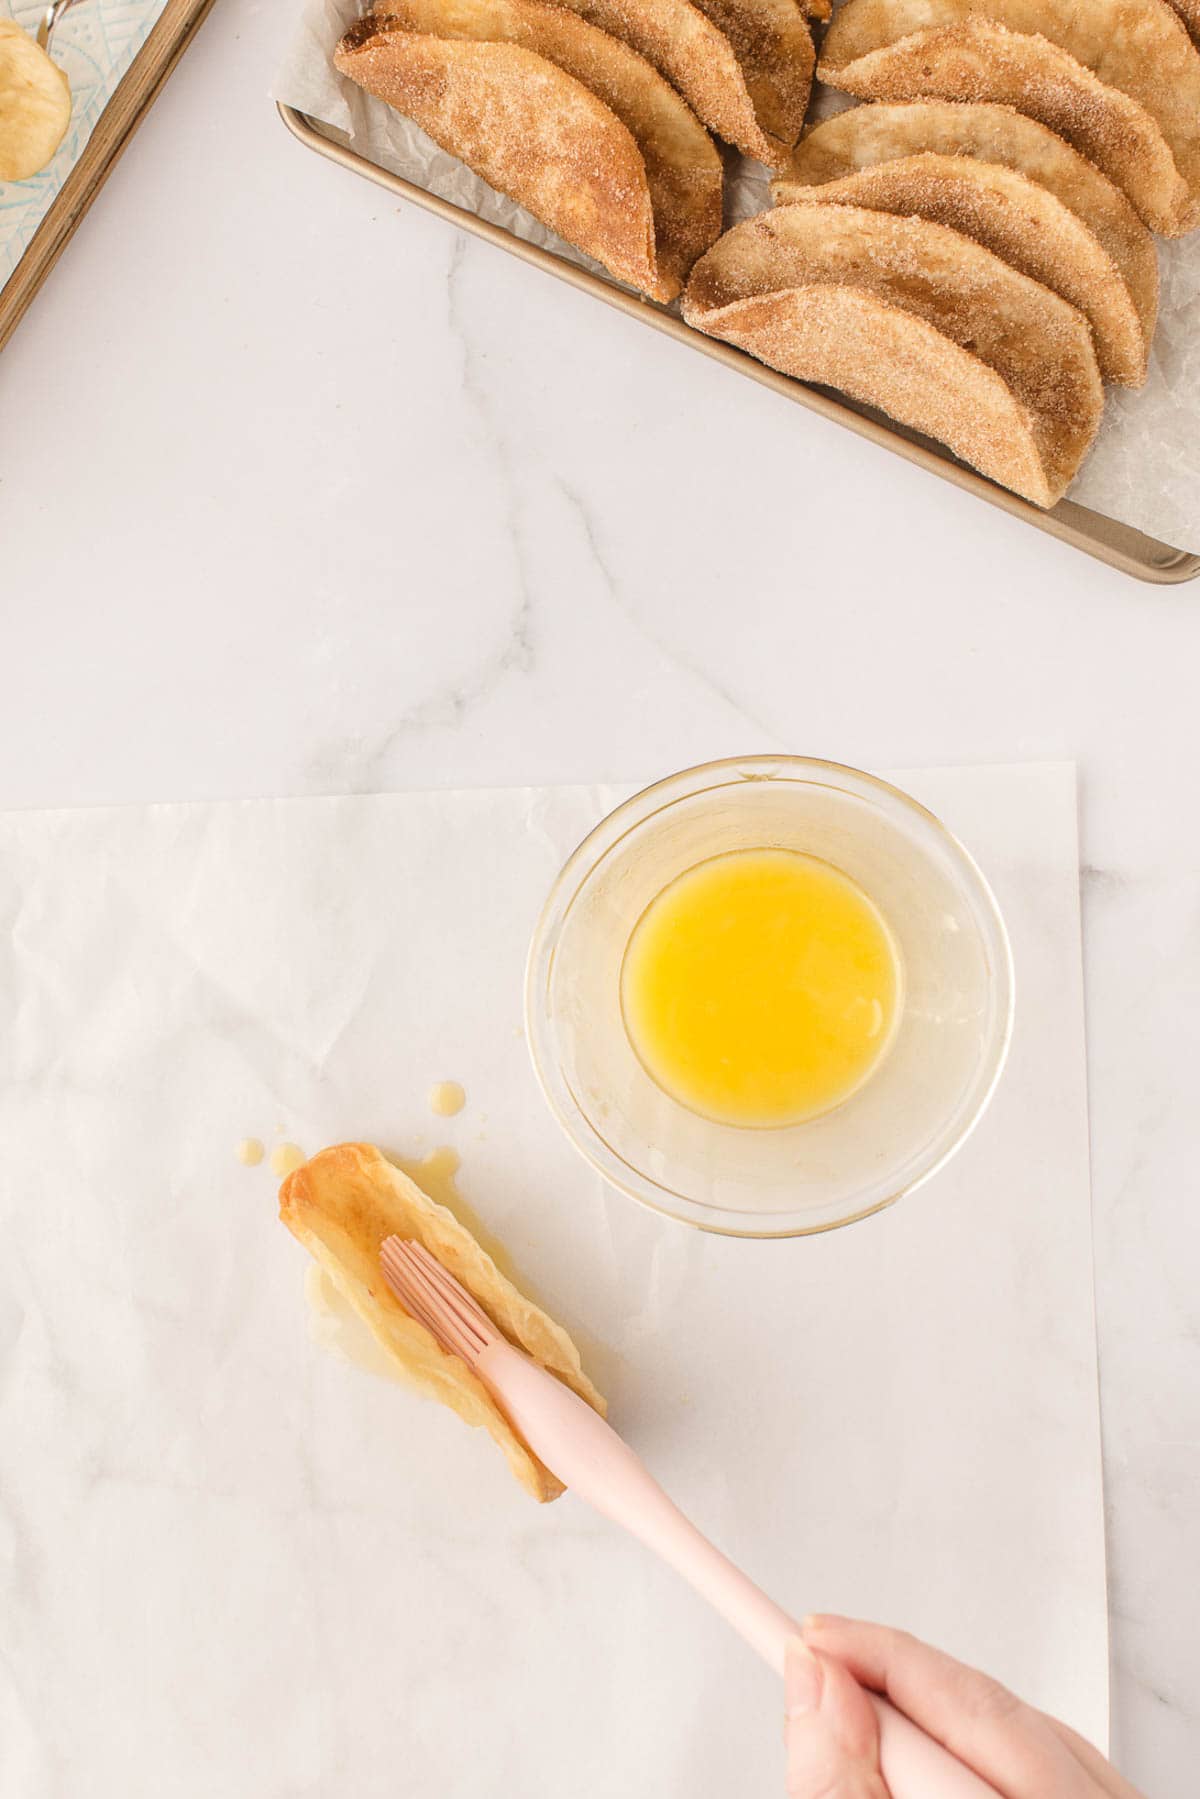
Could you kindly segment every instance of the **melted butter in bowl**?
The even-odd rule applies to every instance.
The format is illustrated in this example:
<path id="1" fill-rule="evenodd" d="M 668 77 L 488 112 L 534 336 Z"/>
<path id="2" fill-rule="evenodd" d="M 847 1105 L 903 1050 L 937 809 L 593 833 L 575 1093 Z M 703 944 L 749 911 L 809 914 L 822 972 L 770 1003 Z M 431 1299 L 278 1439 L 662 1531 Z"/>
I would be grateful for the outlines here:
<path id="1" fill-rule="evenodd" d="M 914 1190 L 963 1142 L 987 1103 L 1004 1063 L 1012 1017 L 1012 970 L 1003 922 L 985 881 L 961 844 L 921 805 L 885 781 L 835 764 L 797 757 L 759 757 L 706 765 L 669 777 L 615 808 L 571 854 L 550 891 L 531 943 L 526 979 L 526 1032 L 534 1067 L 550 1106 L 580 1153 L 615 1187 L 657 1211 L 708 1230 L 748 1236 L 787 1236 L 852 1222 Z"/>
<path id="2" fill-rule="evenodd" d="M 816 1118 L 851 1097 L 877 1069 L 892 1039 L 901 985 L 897 953 L 881 913 L 853 880 L 819 858 L 786 849 L 752 848 L 711 858 L 678 875 L 650 904 L 633 930 L 621 971 L 622 1010 L 631 1043 L 651 1078 L 677 1101 L 706 1118 L 737 1126 L 773 1128 Z"/>

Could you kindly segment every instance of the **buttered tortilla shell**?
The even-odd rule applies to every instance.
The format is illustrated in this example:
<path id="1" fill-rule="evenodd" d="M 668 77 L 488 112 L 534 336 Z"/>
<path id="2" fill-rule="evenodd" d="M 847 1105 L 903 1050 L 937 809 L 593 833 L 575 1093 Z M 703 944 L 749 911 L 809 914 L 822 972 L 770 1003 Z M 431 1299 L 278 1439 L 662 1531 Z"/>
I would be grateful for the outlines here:
<path id="1" fill-rule="evenodd" d="M 509 1281 L 461 1223 L 370 1145 L 350 1143 L 326 1149 L 291 1174 L 280 1189 L 280 1217 L 367 1326 L 405 1383 L 450 1407 L 469 1424 L 486 1429 L 504 1452 L 513 1475 L 540 1502 L 556 1498 L 563 1488 L 515 1431 L 489 1393 L 463 1361 L 441 1349 L 426 1329 L 405 1312 L 379 1271 L 379 1250 L 385 1238 L 393 1234 L 420 1242 L 457 1278 L 505 1336 L 604 1415 L 605 1403 L 582 1370 L 579 1354 L 569 1335 Z"/>

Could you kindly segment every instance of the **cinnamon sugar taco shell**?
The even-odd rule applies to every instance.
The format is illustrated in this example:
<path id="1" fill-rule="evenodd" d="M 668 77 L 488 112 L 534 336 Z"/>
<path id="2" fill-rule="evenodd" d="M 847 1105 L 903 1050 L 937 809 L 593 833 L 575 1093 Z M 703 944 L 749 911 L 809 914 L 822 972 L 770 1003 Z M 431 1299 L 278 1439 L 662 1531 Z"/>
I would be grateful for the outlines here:
<path id="1" fill-rule="evenodd" d="M 674 86 L 703 123 L 720 138 L 769 166 L 781 167 L 799 133 L 810 95 L 815 56 L 812 40 L 793 0 L 696 0 L 557 0 L 598 28 L 622 40 L 648 60 Z"/>
<path id="2" fill-rule="evenodd" d="M 696 0 L 704 13 L 729 38 L 744 74 L 757 119 L 767 137 L 782 148 L 791 148 L 800 136 L 809 99 L 815 58 L 812 40 L 804 13 L 795 0 Z"/>
<path id="3" fill-rule="evenodd" d="M 971 240 L 936 223 L 850 207 L 816 203 L 783 206 L 736 226 L 695 266 L 684 295 L 683 312 L 688 323 L 801 380 L 832 386 L 941 442 L 981 472 L 1042 507 L 1055 504 L 1076 474 L 1101 422 L 1103 389 L 1087 322 L 1075 308 Z"/>
<path id="4" fill-rule="evenodd" d="M 342 73 L 416 122 L 441 146 L 615 275 L 659 301 L 675 298 L 691 265 L 720 232 L 723 172 L 718 150 L 684 101 L 640 55 L 568 11 L 533 0 L 401 0 L 388 14 L 367 15 L 341 40 L 333 60 Z"/>
<path id="5" fill-rule="evenodd" d="M 924 152 L 879 163 L 813 187 L 785 178 L 771 188 L 777 203 L 838 203 L 904 216 L 920 216 L 965 234 L 1023 273 L 1062 296 L 1082 312 L 1092 327 L 1101 374 L 1107 380 L 1136 388 L 1146 379 L 1149 338 L 1123 273 L 1089 226 L 1049 190 L 1012 168 L 959 155 Z"/>
<path id="6" fill-rule="evenodd" d="M 1200 0 L 1170 0 L 1170 4 L 1179 15 L 1195 41 L 1200 39 Z"/>
<path id="7" fill-rule="evenodd" d="M 1058 131 L 1123 187 L 1147 223 L 1169 235 L 1179 235 L 1200 223 L 1200 53 L 1166 0 L 962 0 L 848 0 L 826 32 L 821 51 L 821 76 L 832 84 L 868 98 L 932 98 L 1009 101 Z"/>
<path id="8" fill-rule="evenodd" d="M 918 32 L 835 68 L 821 64 L 819 74 L 828 84 L 865 99 L 902 101 L 921 97 L 1013 105 L 1066 140 L 1121 188 L 1147 226 L 1165 235 L 1180 235 L 1190 228 L 1192 200 L 1159 124 L 1139 102 L 1103 83 L 1072 56 L 1040 36 L 1018 34 L 980 19 L 967 24 Z"/>
<path id="9" fill-rule="evenodd" d="M 961 159 L 971 158 L 1012 169 L 1046 189 L 1079 218 L 1101 244 L 1128 291 L 1148 346 L 1156 323 L 1159 288 L 1157 257 L 1153 239 L 1121 189 L 1050 129 L 1007 106 L 934 101 L 869 104 L 851 108 L 821 123 L 800 140 L 785 177 L 811 187 L 840 179 L 877 164 L 928 152 Z"/>

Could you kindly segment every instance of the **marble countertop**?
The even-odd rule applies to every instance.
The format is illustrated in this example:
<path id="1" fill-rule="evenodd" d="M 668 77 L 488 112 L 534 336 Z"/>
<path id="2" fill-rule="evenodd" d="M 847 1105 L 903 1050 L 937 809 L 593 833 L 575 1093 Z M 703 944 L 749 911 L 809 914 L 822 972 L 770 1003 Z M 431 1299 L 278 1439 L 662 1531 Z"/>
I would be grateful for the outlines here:
<path id="1" fill-rule="evenodd" d="M 1200 1044 L 1200 869 L 1193 836 L 1200 749 L 1193 689 L 1200 656 L 1200 587 L 1155 590 L 1108 571 L 990 509 L 303 153 L 266 99 L 289 7 L 221 1 L 0 361 L 0 561 L 11 680 L 0 720 L 0 803 L 12 807 L 646 776 L 715 755 L 785 747 L 872 767 L 1068 757 L 1080 764 L 1098 1308 L 1111 1579 L 1115 1753 L 1154 1799 L 1190 1799 L 1200 1747 L 1200 1646 L 1193 1621 L 1200 1510 L 1200 1208 L 1188 1120 Z"/>

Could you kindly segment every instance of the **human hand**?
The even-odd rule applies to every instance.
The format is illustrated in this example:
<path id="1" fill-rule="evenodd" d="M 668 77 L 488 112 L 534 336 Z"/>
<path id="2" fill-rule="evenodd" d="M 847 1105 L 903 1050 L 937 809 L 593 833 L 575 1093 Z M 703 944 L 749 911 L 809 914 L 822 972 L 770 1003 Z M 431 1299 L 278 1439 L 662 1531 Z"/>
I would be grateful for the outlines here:
<path id="1" fill-rule="evenodd" d="M 901 1631 L 829 1616 L 807 1619 L 802 1636 L 789 1643 L 785 1665 L 787 1780 L 788 1799 L 892 1799 L 879 1767 L 879 1733 L 875 1712 L 863 1688 L 886 1695 L 891 1703 L 993 1787 L 999 1799 L 1142 1799 L 1094 1747 L 1066 1726 L 1020 1701 L 1000 1684 Z"/>

